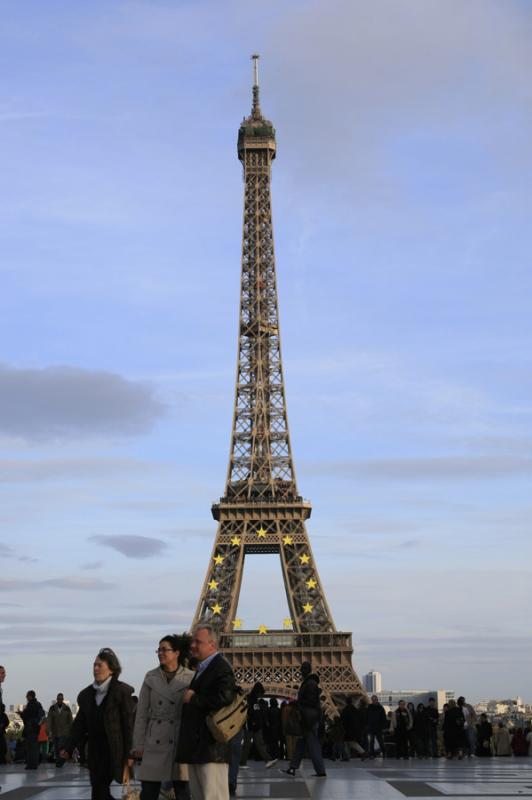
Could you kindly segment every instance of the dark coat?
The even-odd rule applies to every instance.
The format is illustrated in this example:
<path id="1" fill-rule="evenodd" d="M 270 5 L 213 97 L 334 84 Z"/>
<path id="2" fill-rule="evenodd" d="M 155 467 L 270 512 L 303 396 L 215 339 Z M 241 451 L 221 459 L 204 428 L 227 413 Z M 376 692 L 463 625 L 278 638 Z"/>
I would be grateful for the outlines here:
<path id="1" fill-rule="evenodd" d="M 302 682 L 298 691 L 297 706 L 300 713 L 301 723 L 304 730 L 311 730 L 315 724 L 319 723 L 321 714 L 319 678 L 316 674 L 309 674 Z"/>
<path id="2" fill-rule="evenodd" d="M 357 721 L 357 709 L 351 704 L 347 704 L 342 710 L 340 716 L 344 731 L 346 741 L 358 741 L 359 727 Z"/>
<path id="3" fill-rule="evenodd" d="M 464 727 L 465 721 L 462 709 L 458 706 L 448 709 L 445 713 L 443 725 L 445 747 L 448 752 L 453 752 L 462 748 L 465 746 L 465 738 Z"/>
<path id="4" fill-rule="evenodd" d="M 28 738 L 37 737 L 39 732 L 40 724 L 45 715 L 43 707 L 37 699 L 30 699 L 20 715 L 24 723 L 24 738 Z"/>
<path id="5" fill-rule="evenodd" d="M 97 707 L 95 701 L 95 690 L 91 684 L 79 693 L 77 700 L 79 709 L 73 723 L 66 749 L 69 753 L 86 738 L 88 738 L 88 766 L 90 771 L 96 771 L 98 752 L 108 746 L 113 777 L 118 783 L 122 783 L 123 771 L 131 749 L 134 710 L 132 698 L 133 688 L 113 677 L 104 702 L 103 719 L 106 743 L 101 742 L 97 716 Z"/>
<path id="6" fill-rule="evenodd" d="M 376 704 L 370 703 L 367 708 L 367 722 L 368 732 L 372 734 L 381 733 L 387 726 L 387 719 L 384 707 L 379 703 Z"/>
<path id="7" fill-rule="evenodd" d="M 58 737 L 69 737 L 73 720 L 72 713 L 69 707 L 64 703 L 60 706 L 56 703 L 50 707 L 47 719 L 49 736 L 53 738 Z"/>
<path id="8" fill-rule="evenodd" d="M 493 731 L 492 725 L 487 721 L 481 721 L 477 726 L 477 738 L 478 746 L 477 751 L 479 756 L 488 757 L 492 755 L 491 742 Z"/>
<path id="9" fill-rule="evenodd" d="M 183 705 L 180 732 L 176 760 L 181 764 L 230 763 L 230 744 L 218 742 L 213 738 L 206 724 L 208 714 L 230 704 L 236 696 L 236 686 L 234 674 L 228 662 L 218 653 L 203 671 L 192 679 L 190 687 L 195 693 L 190 702 Z"/>

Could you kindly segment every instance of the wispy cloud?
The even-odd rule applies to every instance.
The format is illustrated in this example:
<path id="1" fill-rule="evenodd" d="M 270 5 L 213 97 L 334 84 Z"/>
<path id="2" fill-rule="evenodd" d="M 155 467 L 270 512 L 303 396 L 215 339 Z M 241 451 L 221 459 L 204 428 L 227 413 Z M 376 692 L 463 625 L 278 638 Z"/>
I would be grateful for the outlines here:
<path id="1" fill-rule="evenodd" d="M 0 591 L 31 591 L 40 590 L 48 588 L 56 588 L 68 590 L 91 591 L 96 591 L 114 588 L 111 583 L 98 579 L 86 578 L 79 576 L 69 576 L 60 578 L 53 578 L 42 581 L 22 578 L 0 578 Z"/>
<path id="2" fill-rule="evenodd" d="M 75 481 L 89 479 L 96 479 L 107 480 L 111 477 L 119 475 L 144 474 L 151 473 L 158 468 L 156 464 L 133 458 L 78 457 L 80 458 L 53 458 L 5 460 L 0 460 L 0 483 L 36 483 L 50 481 Z"/>
<path id="3" fill-rule="evenodd" d="M 114 587 L 111 583 L 95 578 L 87 578 L 80 576 L 74 576 L 70 577 L 56 578 L 46 580 L 34 585 L 45 587 L 65 589 L 70 589 L 84 591 L 97 591 L 105 589 L 111 589 Z"/>
<path id="4" fill-rule="evenodd" d="M 469 457 L 451 456 L 449 457 L 410 458 L 363 460 L 357 461 L 353 460 L 319 464 L 306 464 L 306 470 L 312 474 L 332 475 L 350 479 L 365 480 L 416 481 L 483 480 L 532 474 L 532 458 L 493 456 Z"/>
<path id="5" fill-rule="evenodd" d="M 135 535 L 93 535 L 89 540 L 114 550 L 129 558 L 138 559 L 143 559 L 159 555 L 168 547 L 167 543 L 160 539 Z"/>
<path id="6" fill-rule="evenodd" d="M 41 369 L 20 369 L 3 365 L 0 369 L 0 433 L 29 440 L 76 438 L 95 436 L 117 437 L 135 435 L 150 430 L 163 413 L 163 406 L 155 397 L 153 389 L 150 385 L 128 380 L 117 374 L 108 372 L 83 370 L 78 368 L 60 366 Z"/>

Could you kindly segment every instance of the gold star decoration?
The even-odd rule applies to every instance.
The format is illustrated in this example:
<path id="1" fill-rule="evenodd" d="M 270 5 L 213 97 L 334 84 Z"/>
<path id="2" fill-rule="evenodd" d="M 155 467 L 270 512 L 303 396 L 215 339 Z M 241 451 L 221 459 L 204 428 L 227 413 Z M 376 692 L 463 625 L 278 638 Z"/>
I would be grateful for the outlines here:
<path id="1" fill-rule="evenodd" d="M 315 579 L 311 578 L 310 579 L 306 581 L 306 584 L 309 589 L 313 589 L 316 588 L 317 584 L 317 582 Z"/>
<path id="2" fill-rule="evenodd" d="M 261 526 L 257 531 L 257 536 L 260 538 L 265 538 L 267 533 L 265 529 Z"/>
<path id="3" fill-rule="evenodd" d="M 283 544 L 286 545 L 293 545 L 293 540 L 291 536 L 289 535 L 287 535 L 283 537 Z"/>
<path id="4" fill-rule="evenodd" d="M 240 537 L 236 536 L 235 536 L 231 538 L 231 545 L 238 546 L 240 545 L 241 541 Z"/>
<path id="5" fill-rule="evenodd" d="M 242 619 L 239 618 L 232 620 L 233 629 L 237 629 L 242 627 Z"/>
<path id="6" fill-rule="evenodd" d="M 293 623 L 291 619 L 287 617 L 288 618 L 285 618 L 283 622 L 283 626 L 286 628 L 291 628 L 293 624 Z"/>
<path id="7" fill-rule="evenodd" d="M 305 613 L 311 613 L 313 609 L 313 606 L 309 603 L 307 602 L 303 607 L 304 614 Z"/>
<path id="8" fill-rule="evenodd" d="M 222 609 L 222 607 L 217 603 L 212 607 L 211 611 L 212 609 L 213 614 L 219 615 L 221 613 Z"/>
<path id="9" fill-rule="evenodd" d="M 220 555 L 216 555 L 214 558 L 214 561 L 216 565 L 220 565 L 223 563 L 224 559 L 224 557 Z"/>
<path id="10" fill-rule="evenodd" d="M 218 587 L 218 583 L 216 580 L 212 579 L 209 583 L 208 586 L 210 590 L 216 590 Z"/>
<path id="11" fill-rule="evenodd" d="M 267 634 L 267 627 L 264 625 L 260 625 L 258 629 L 258 631 L 260 635 L 264 635 Z"/>
<path id="12" fill-rule="evenodd" d="M 302 564 L 308 564 L 310 560 L 310 558 L 308 554 L 304 554 L 300 556 L 299 555 L 299 559 L 301 563 Z"/>

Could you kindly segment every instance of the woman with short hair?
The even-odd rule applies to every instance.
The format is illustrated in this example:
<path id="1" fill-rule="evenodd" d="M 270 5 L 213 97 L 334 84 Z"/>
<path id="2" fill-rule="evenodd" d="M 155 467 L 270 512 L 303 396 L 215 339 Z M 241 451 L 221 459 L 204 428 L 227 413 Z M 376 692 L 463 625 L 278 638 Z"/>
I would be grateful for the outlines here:
<path id="1" fill-rule="evenodd" d="M 71 733 L 65 748 L 60 754 L 63 758 L 69 758 L 77 744 L 86 739 L 88 743 L 88 765 L 92 790 L 91 800 L 112 800 L 110 785 L 113 779 L 118 783 L 122 783 L 130 752 L 133 717 L 132 687 L 118 680 L 121 670 L 121 665 L 114 651 L 109 648 L 103 648 L 98 652 L 93 665 L 94 682 L 81 691 L 77 699 L 79 709 L 72 726 Z"/>
<path id="2" fill-rule="evenodd" d="M 162 782 L 173 782 L 176 800 L 188 800 L 190 797 L 186 767 L 175 763 L 184 692 L 195 674 L 186 666 L 191 637 L 187 634 L 178 635 L 170 634 L 162 638 L 156 651 L 160 666 L 147 672 L 140 691 L 133 736 L 132 756 L 142 761 L 137 774 L 142 783 L 141 800 L 158 800 Z"/>

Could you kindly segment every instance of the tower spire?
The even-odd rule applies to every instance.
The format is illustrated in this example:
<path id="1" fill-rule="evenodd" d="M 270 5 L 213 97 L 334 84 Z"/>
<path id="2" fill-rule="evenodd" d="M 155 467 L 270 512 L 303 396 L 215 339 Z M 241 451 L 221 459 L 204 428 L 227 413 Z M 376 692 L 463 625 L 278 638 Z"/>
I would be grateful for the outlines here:
<path id="1" fill-rule="evenodd" d="M 254 118 L 258 118 L 262 116 L 261 114 L 259 98 L 259 87 L 258 62 L 260 57 L 258 54 L 254 54 L 250 57 L 253 62 L 253 87 L 252 91 L 253 95 L 252 108 L 252 115 Z"/>

